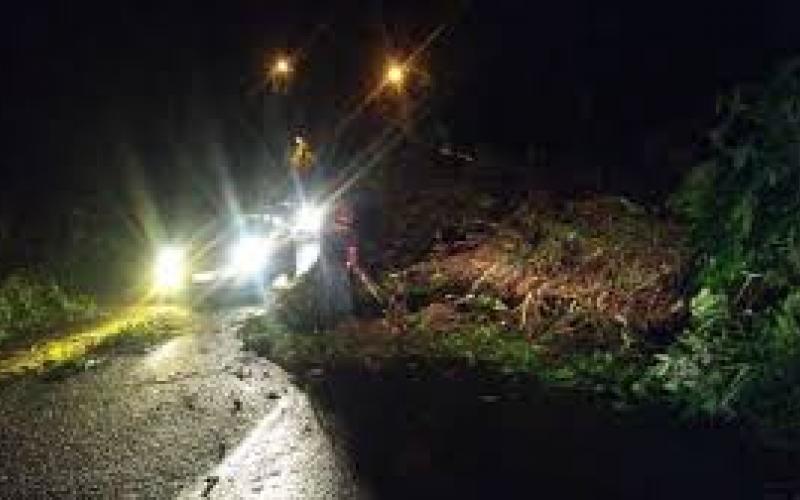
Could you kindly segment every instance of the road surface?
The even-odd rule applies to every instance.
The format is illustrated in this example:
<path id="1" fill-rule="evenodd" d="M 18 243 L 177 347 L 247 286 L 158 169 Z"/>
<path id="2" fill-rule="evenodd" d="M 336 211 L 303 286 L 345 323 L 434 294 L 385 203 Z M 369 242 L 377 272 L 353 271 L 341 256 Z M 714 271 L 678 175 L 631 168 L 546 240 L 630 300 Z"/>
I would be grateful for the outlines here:
<path id="1" fill-rule="evenodd" d="M 756 459 L 734 429 L 685 428 L 656 415 L 627 415 L 603 410 L 587 395 L 541 387 L 529 380 L 509 381 L 508 376 L 491 368 L 404 361 L 380 371 L 364 366 L 327 366 L 317 375 L 302 378 L 303 390 L 278 366 L 243 351 L 235 332 L 238 323 L 257 309 L 238 308 L 209 314 L 195 332 L 177 337 L 145 353 L 117 353 L 96 368 L 56 381 L 19 377 L 0 385 L 0 498 L 299 499 L 396 499 L 661 498 L 790 498 L 800 490 L 795 467 L 780 471 Z"/>
<path id="2" fill-rule="evenodd" d="M 111 498 L 308 499 L 315 498 L 346 499 L 367 496 L 356 485 L 347 459 L 333 447 L 304 394 L 291 383 L 289 375 L 275 365 L 243 351 L 234 327 L 255 309 L 240 308 L 209 314 L 199 330 L 173 339 L 145 353 L 117 353 L 100 366 L 62 380 L 48 381 L 32 378 L 19 378 L 0 384 L 0 498 Z"/>

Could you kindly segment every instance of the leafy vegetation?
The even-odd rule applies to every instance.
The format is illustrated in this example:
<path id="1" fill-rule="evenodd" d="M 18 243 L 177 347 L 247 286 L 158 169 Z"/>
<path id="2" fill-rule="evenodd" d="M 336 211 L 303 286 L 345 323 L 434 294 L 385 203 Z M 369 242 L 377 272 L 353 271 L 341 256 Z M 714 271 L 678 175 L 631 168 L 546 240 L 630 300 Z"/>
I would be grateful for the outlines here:
<path id="1" fill-rule="evenodd" d="M 171 337 L 183 333 L 190 324 L 193 316 L 182 308 L 165 306 L 146 306 L 126 309 L 112 315 L 104 315 L 103 319 L 75 328 L 71 328 L 45 339 L 38 339 L 23 348 L 13 349 L 0 358 L 0 380 L 24 374 L 34 373 L 49 378 L 60 378 L 70 374 L 97 366 L 110 354 L 142 353 L 151 346 Z"/>
<path id="2" fill-rule="evenodd" d="M 102 365 L 110 354 L 134 354 L 143 353 L 153 346 L 185 332 L 186 320 L 184 316 L 171 313 L 161 313 L 140 321 L 132 321 L 116 329 L 109 330 L 108 335 L 98 337 L 92 342 L 85 344 L 83 349 L 74 350 L 64 357 L 51 359 L 42 365 L 32 370 L 46 380 L 59 380 Z"/>
<path id="3" fill-rule="evenodd" d="M 685 334 L 665 353 L 661 354 L 647 376 L 669 399 L 688 412 L 714 417 L 745 416 L 769 428 L 800 431 L 800 395 L 797 388 L 800 377 L 800 199 L 800 62 L 792 62 L 763 88 L 739 89 L 718 101 L 719 124 L 711 133 L 712 155 L 708 162 L 695 169 L 673 200 L 674 207 L 690 223 L 697 260 L 696 293 L 691 301 L 691 322 Z"/>
<path id="4" fill-rule="evenodd" d="M 160 307 L 154 307 L 152 311 L 141 319 L 129 322 L 91 346 L 90 353 L 97 355 L 110 352 L 119 353 L 142 353 L 147 351 L 150 347 L 172 337 L 185 333 L 192 320 L 191 315 L 178 308 Z"/>
<path id="5" fill-rule="evenodd" d="M 10 203 L 0 207 L 0 250 L 0 347 L 34 342 L 39 338 L 63 331 L 65 326 L 98 317 L 104 305 L 129 302 L 138 299 L 144 289 L 143 270 L 150 253 L 140 227 L 120 210 L 119 199 L 110 194 L 72 193 L 58 199 L 58 206 L 68 206 L 66 210 L 42 210 L 38 204 Z"/>
<path id="6" fill-rule="evenodd" d="M 39 274 L 28 272 L 17 272 L 6 277 L 0 284 L 0 346 L 34 336 L 45 334 L 56 327 L 92 318 L 97 314 L 97 308 L 92 298 L 86 295 L 66 290 L 54 281 Z"/>

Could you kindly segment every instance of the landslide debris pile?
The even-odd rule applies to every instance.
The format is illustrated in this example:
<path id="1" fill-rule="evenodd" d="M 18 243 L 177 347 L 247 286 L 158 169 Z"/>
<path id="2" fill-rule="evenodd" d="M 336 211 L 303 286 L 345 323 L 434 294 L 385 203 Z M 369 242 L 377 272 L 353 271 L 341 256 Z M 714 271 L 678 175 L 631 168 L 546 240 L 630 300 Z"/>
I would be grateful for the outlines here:
<path id="1" fill-rule="evenodd" d="M 493 321 L 518 331 L 529 339 L 566 338 L 592 346 L 622 341 L 629 334 L 664 336 L 685 320 L 686 311 L 680 294 L 688 262 L 680 226 L 621 197 L 587 196 L 564 200 L 543 192 L 532 192 L 515 199 L 476 193 L 466 189 L 420 191 L 395 201 L 397 209 L 389 211 L 381 281 L 391 304 L 390 319 L 417 314 L 428 328 L 441 331 L 458 329 L 460 324 L 475 320 L 475 311 L 481 311 L 481 321 Z"/>
<path id="2" fill-rule="evenodd" d="M 681 226 L 621 197 L 587 195 L 566 199 L 539 190 L 507 197 L 476 192 L 470 187 L 448 187 L 413 191 L 387 200 L 381 249 L 369 259 L 369 273 L 378 284 L 384 300 L 382 316 L 347 322 L 337 330 L 344 334 L 365 330 L 378 337 L 412 335 L 422 329 L 429 334 L 458 335 L 489 324 L 493 330 L 549 348 L 553 354 L 622 346 L 642 339 L 666 344 L 686 319 L 687 309 L 681 297 L 688 261 Z M 318 331 L 319 291 L 312 273 L 278 298 L 278 318 L 293 331 Z M 356 306 L 372 299 L 356 286 Z"/>

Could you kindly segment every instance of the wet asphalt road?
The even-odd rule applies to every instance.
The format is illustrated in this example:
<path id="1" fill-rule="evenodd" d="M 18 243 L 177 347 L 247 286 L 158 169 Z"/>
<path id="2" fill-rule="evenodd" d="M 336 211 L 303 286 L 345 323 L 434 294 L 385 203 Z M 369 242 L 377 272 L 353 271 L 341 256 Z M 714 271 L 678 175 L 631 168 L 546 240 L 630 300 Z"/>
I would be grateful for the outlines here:
<path id="1" fill-rule="evenodd" d="M 511 383 L 491 368 L 405 364 L 376 371 L 364 367 L 326 366 L 319 377 L 300 375 L 303 391 L 282 368 L 243 350 L 235 332 L 238 322 L 259 310 L 239 308 L 208 314 L 197 331 L 169 341 L 145 353 L 117 353 L 96 368 L 58 381 L 21 378 L 0 385 L 0 498 L 301 499 L 398 499 L 659 498 L 799 498 L 798 466 L 776 469 L 755 458 L 747 444 L 727 429 L 687 429 L 652 415 L 624 416 L 598 409 L 593 400 L 570 393 L 540 388 L 526 380 Z"/>
<path id="2" fill-rule="evenodd" d="M 17 379 L 0 385 L 0 498 L 166 498 L 259 499 L 360 498 L 366 496 L 354 483 L 347 460 L 333 448 L 304 395 L 280 368 L 243 350 L 235 332 L 236 324 L 255 310 L 242 308 L 209 314 L 198 331 L 172 339 L 146 353 L 118 353 L 94 369 L 61 380 Z"/>

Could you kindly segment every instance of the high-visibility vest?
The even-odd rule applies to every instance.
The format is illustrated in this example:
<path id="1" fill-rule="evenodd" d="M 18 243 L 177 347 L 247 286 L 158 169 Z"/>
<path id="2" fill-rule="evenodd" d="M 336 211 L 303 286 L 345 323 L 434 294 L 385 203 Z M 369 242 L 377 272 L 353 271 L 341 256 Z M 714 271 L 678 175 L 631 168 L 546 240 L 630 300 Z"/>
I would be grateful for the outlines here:
<path id="1" fill-rule="evenodd" d="M 303 174 L 311 170 L 315 162 L 315 155 L 306 141 L 301 138 L 297 138 L 289 160 L 292 168 L 299 173 Z"/>

